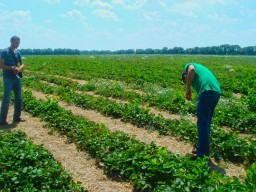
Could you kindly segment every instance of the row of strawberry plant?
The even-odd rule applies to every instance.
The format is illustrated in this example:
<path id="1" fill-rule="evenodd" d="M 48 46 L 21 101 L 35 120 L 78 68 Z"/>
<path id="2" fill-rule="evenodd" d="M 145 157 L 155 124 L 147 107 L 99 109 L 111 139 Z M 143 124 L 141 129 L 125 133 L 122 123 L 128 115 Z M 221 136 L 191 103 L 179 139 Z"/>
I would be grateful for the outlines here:
<path id="1" fill-rule="evenodd" d="M 250 134 L 254 136 L 256 136 L 256 114 L 253 110 L 253 107 L 251 107 L 251 102 L 250 104 L 248 100 L 249 98 L 245 100 L 243 96 L 243 101 L 235 99 L 230 99 L 220 100 L 220 101 L 215 110 L 214 121 L 215 123 L 223 126 L 227 126 L 232 128 L 233 130 L 238 131 L 242 133 Z"/>
<path id="2" fill-rule="evenodd" d="M 239 57 L 225 56 L 221 57 L 209 56 L 187 55 L 166 55 L 162 56 L 158 55 L 148 55 L 146 59 L 144 56 L 134 56 L 128 55 L 120 56 L 103 56 L 96 56 L 92 58 L 88 56 L 54 56 L 48 57 L 44 56 L 34 57 L 29 57 L 27 61 L 32 64 L 27 67 L 47 73 L 49 73 L 49 67 L 52 74 L 62 74 L 72 78 L 87 79 L 85 80 L 101 78 L 123 81 L 137 85 L 141 90 L 148 83 L 154 84 L 166 88 L 172 88 L 176 90 L 181 90 L 180 79 L 180 74 L 183 70 L 185 64 L 191 61 L 201 63 L 210 69 L 216 76 L 219 79 L 224 95 L 228 92 L 233 92 L 247 94 L 250 88 L 256 90 L 256 81 L 254 77 L 255 71 L 254 67 L 255 63 L 255 59 L 250 57 Z"/>
<path id="3" fill-rule="evenodd" d="M 93 91 L 98 94 L 108 97 L 115 97 L 130 101 L 131 102 L 138 101 L 139 103 L 146 104 L 151 107 L 156 107 L 174 113 L 184 114 L 185 113 L 191 113 L 195 114 L 195 106 L 186 103 L 184 98 L 184 94 L 176 93 L 169 93 L 167 97 L 165 94 L 141 95 L 132 91 L 124 91 L 120 86 L 116 85 L 109 87 L 104 86 L 103 88 L 96 87 L 92 82 L 87 83 L 89 84 L 81 85 L 76 82 L 72 82 L 71 80 L 67 80 L 51 76 L 39 75 L 35 76 L 39 78 L 55 84 L 76 89 L 83 91 Z M 256 135 L 256 113 L 250 110 L 250 105 L 246 104 L 250 101 L 244 99 L 245 102 L 241 102 L 241 100 L 233 99 L 227 99 L 219 101 L 222 102 L 217 106 L 214 118 L 214 123 L 221 126 L 229 126 L 234 130 L 243 133 L 251 134 Z M 255 98 L 252 95 L 251 98 Z"/>
<path id="4" fill-rule="evenodd" d="M 98 124 L 88 121 L 81 117 L 74 116 L 71 112 L 59 107 L 57 102 L 37 100 L 32 97 L 31 93 L 25 91 L 24 104 L 24 109 L 33 115 L 38 116 L 49 123 L 49 127 L 68 137 L 69 141 L 73 142 L 82 150 L 86 150 L 100 162 L 104 164 L 105 173 L 109 174 L 114 177 L 119 175 L 124 179 L 130 180 L 135 189 L 141 191 L 227 191 L 234 190 L 238 191 L 253 190 L 255 182 L 253 179 L 255 177 L 254 172 L 249 169 L 245 183 L 241 183 L 238 179 L 232 179 L 224 176 L 213 171 L 210 171 L 206 159 L 195 161 L 191 161 L 186 157 L 179 157 L 167 151 L 167 148 L 161 148 L 157 147 L 153 144 L 147 145 L 136 140 L 121 132 L 111 132 L 102 124 Z"/>
<path id="5" fill-rule="evenodd" d="M 56 161 L 50 153 L 42 147 L 34 145 L 30 140 L 26 138 L 25 134 L 21 132 L 4 132 L 6 133 L 0 131 L 0 191 L 57 191 L 72 191 L 76 192 L 81 191 L 85 191 L 80 185 L 72 181 L 71 175 Z"/>
<path id="6" fill-rule="evenodd" d="M 28 86 L 39 91 L 43 91 L 46 93 L 53 93 L 58 95 L 63 100 L 71 104 L 74 104 L 80 107 L 90 109 L 96 110 L 106 115 L 116 118 L 121 118 L 123 121 L 130 122 L 140 127 L 156 129 L 162 134 L 167 134 L 182 138 L 182 139 L 196 144 L 197 138 L 197 130 L 196 125 L 185 120 L 177 121 L 179 120 L 164 119 L 163 117 L 154 115 L 149 113 L 149 110 L 141 109 L 138 103 L 128 104 L 120 104 L 105 98 L 91 96 L 84 94 L 77 94 L 74 90 L 62 87 L 53 87 L 38 80 L 34 80 L 30 79 L 29 81 L 25 81 L 26 86 Z M 228 159 L 231 161 L 245 162 L 250 164 L 256 160 L 256 156 L 255 152 L 256 146 L 256 141 L 249 139 L 239 139 L 238 134 L 234 133 L 227 133 L 218 127 L 214 126 L 212 130 L 211 143 L 212 148 L 211 149 L 213 157 L 218 158 Z"/>
<path id="7" fill-rule="evenodd" d="M 184 93 L 170 93 L 170 91 L 166 94 L 153 94 L 141 95 L 133 91 L 126 91 L 118 84 L 114 84 L 112 87 L 108 86 L 101 87 L 96 85 L 92 80 L 87 83 L 82 85 L 78 83 L 71 80 L 46 75 L 42 74 L 34 74 L 33 72 L 29 72 L 28 74 L 30 78 L 38 78 L 49 82 L 54 84 L 72 88 L 77 90 L 84 91 L 92 91 L 98 94 L 108 97 L 118 98 L 132 102 L 139 102 L 143 104 L 147 104 L 150 107 L 156 107 L 173 113 L 177 113 L 182 114 L 186 112 L 191 113 L 195 113 L 195 107 L 190 105 L 186 104 L 184 98 Z"/>

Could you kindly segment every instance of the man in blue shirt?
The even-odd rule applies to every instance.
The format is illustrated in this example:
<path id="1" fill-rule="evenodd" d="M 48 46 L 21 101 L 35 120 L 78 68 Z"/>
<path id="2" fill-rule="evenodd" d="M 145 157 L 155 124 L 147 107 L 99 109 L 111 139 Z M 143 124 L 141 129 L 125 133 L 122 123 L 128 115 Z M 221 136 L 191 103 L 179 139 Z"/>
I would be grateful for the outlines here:
<path id="1" fill-rule="evenodd" d="M 0 120 L 0 125 L 8 125 L 7 120 L 6 122 L 10 102 L 12 89 L 14 92 L 15 97 L 14 106 L 14 110 L 13 121 L 15 122 L 19 122 L 23 120 L 20 117 L 21 113 L 22 101 L 22 87 L 21 80 L 19 74 L 24 67 L 24 65 L 22 61 L 20 53 L 17 49 L 19 46 L 20 42 L 20 38 L 16 36 L 13 36 L 10 41 L 11 43 L 10 47 L 7 48 L 3 50 L 0 59 L 0 67 L 3 71 L 3 72 L 4 94 L 1 107 Z M 19 62 L 20 66 L 17 66 Z"/>

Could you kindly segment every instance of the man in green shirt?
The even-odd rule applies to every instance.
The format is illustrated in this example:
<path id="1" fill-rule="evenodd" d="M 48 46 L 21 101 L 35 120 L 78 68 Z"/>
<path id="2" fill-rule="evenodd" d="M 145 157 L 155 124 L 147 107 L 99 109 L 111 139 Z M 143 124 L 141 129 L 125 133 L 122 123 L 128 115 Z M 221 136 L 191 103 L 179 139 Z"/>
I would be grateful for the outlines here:
<path id="1" fill-rule="evenodd" d="M 209 152 L 210 140 L 210 126 L 214 111 L 215 108 L 219 100 L 221 92 L 220 86 L 218 81 L 211 71 L 202 65 L 197 63 L 187 63 L 182 74 L 182 79 L 186 85 L 186 99 L 190 101 L 191 99 L 191 89 L 190 91 L 191 84 L 196 91 L 198 95 L 197 107 L 196 110 L 197 114 L 198 140 L 196 154 L 192 159 L 199 157 L 209 156 L 210 150 Z"/>

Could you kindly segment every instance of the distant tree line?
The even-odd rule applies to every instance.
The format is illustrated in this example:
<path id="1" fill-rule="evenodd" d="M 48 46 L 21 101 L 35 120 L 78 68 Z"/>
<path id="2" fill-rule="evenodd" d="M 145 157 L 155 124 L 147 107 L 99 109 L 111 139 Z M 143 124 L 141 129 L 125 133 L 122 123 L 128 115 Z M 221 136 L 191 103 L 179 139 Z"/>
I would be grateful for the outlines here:
<path id="1" fill-rule="evenodd" d="M 19 51 L 20 51 L 22 55 L 77 55 L 81 54 L 81 51 L 77 49 L 65 49 L 61 48 L 55 49 L 47 48 L 49 49 L 19 49 Z"/>
<path id="2" fill-rule="evenodd" d="M 106 50 L 91 50 L 65 49 L 60 48 L 56 49 L 50 49 L 52 48 L 44 49 L 20 49 L 21 54 L 26 55 L 89 55 L 112 54 L 196 54 L 219 55 L 256 55 L 256 46 L 241 47 L 238 45 L 233 45 L 226 44 L 218 46 L 199 47 L 189 48 L 185 49 L 181 47 L 177 47 L 171 48 L 164 47 L 161 49 L 154 49 L 150 48 L 146 49 L 136 49 L 118 50 L 114 51 Z"/>

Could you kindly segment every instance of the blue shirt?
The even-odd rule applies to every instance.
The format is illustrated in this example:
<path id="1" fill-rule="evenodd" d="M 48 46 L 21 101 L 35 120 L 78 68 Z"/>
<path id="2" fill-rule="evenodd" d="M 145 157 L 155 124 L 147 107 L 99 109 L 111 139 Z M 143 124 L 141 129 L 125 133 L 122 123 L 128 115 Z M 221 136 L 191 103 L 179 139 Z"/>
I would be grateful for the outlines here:
<path id="1" fill-rule="evenodd" d="M 19 51 L 16 49 L 14 53 L 12 51 L 10 48 L 7 48 L 3 50 L 1 54 L 1 58 L 5 59 L 5 61 L 4 65 L 9 66 L 17 66 L 18 62 L 22 63 L 21 55 Z M 14 71 L 8 70 L 3 70 L 3 75 L 16 75 L 12 72 Z"/>

